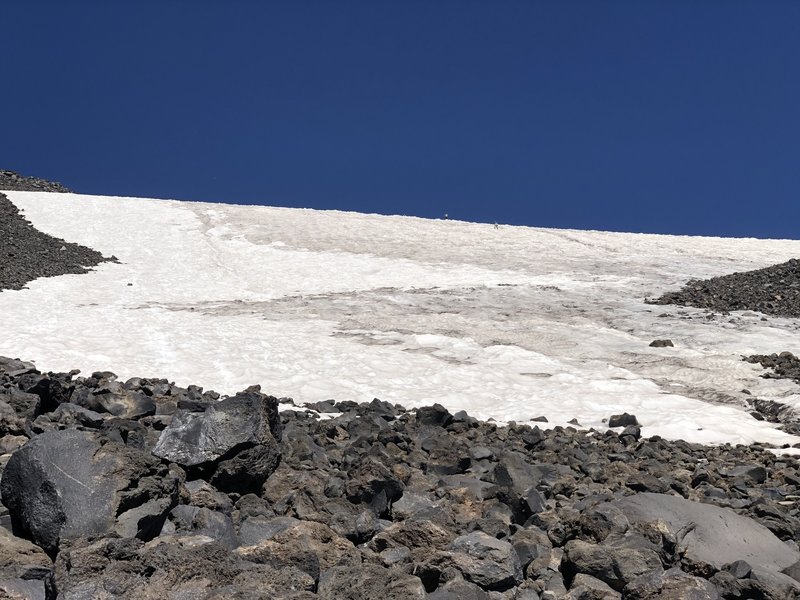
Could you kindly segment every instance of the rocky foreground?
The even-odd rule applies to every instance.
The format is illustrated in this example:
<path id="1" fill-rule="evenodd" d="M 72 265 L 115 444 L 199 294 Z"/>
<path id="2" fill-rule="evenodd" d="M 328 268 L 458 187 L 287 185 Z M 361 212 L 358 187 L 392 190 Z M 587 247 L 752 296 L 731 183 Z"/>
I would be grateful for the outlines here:
<path id="1" fill-rule="evenodd" d="M 100 599 L 377 599 L 681 599 L 796 598 L 800 593 L 799 463 L 792 457 L 780 457 L 760 445 L 708 447 L 641 436 L 634 415 L 610 415 L 610 431 L 544 430 L 524 425 L 502 427 L 436 406 L 411 411 L 376 400 L 368 404 L 322 402 L 310 413 L 265 395 L 255 386 L 227 399 L 193 386 L 183 389 L 161 379 L 116 380 L 114 374 L 40 373 L 32 364 L 4 358 L 0 362 L 0 451 L 2 507 L 0 518 L 0 598 L 79 600 Z"/>

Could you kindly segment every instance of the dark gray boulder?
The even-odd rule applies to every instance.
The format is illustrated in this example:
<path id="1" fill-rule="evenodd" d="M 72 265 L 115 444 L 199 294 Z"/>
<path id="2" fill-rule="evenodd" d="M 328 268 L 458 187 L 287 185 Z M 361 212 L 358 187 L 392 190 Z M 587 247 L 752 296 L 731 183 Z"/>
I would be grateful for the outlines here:
<path id="1" fill-rule="evenodd" d="M 276 469 L 280 463 L 281 457 L 280 449 L 276 441 L 271 438 L 262 443 L 243 450 L 231 458 L 220 462 L 210 478 L 210 483 L 221 490 L 240 493 L 259 492 L 264 482 Z"/>
<path id="2" fill-rule="evenodd" d="M 233 455 L 238 451 L 260 444 L 271 444 L 280 439 L 280 429 L 276 398 L 253 393 L 237 395 L 210 406 L 202 413 L 180 410 L 176 412 L 170 425 L 162 432 L 153 452 L 157 456 L 185 467 L 195 466 L 214 462 Z"/>
<path id="3" fill-rule="evenodd" d="M 43 599 L 45 582 L 50 579 L 52 568 L 52 562 L 43 550 L 29 541 L 16 537 L 9 531 L 0 526 L 0 598 L 4 598 L 2 589 L 12 598 L 16 597 L 10 591 L 18 588 L 23 584 L 19 582 L 29 582 L 32 586 L 22 586 L 27 589 L 41 590 Z M 35 594 L 28 597 L 37 597 Z"/>
<path id="4" fill-rule="evenodd" d="M 106 440 L 97 433 L 68 429 L 40 434 L 14 453 L 6 466 L 0 486 L 3 504 L 8 507 L 14 530 L 31 539 L 51 554 L 56 552 L 62 539 L 106 534 L 114 530 L 117 515 L 158 497 L 170 497 L 172 502 L 177 502 L 177 481 L 168 477 L 154 457 Z"/>
<path id="5" fill-rule="evenodd" d="M 1 400 L 0 401 L 0 436 L 9 435 L 19 435 L 25 433 L 25 420 L 17 414 L 10 404 Z"/>
<path id="6" fill-rule="evenodd" d="M 41 407 L 41 398 L 36 394 L 28 393 L 13 387 L 5 390 L 0 390 L 0 400 L 8 403 L 21 418 L 33 420 L 39 414 Z"/>
<path id="7" fill-rule="evenodd" d="M 714 585 L 707 580 L 684 572 L 677 568 L 673 568 L 663 572 L 653 572 L 645 574 L 634 580 L 624 588 L 625 600 L 721 600 L 719 593 Z M 745 597 L 760 597 L 758 596 L 741 596 Z"/>
<path id="8" fill-rule="evenodd" d="M 574 577 L 578 574 L 586 574 L 603 581 L 616 591 L 621 591 L 627 583 L 646 573 L 663 570 L 659 556 L 651 549 L 635 549 L 592 544 L 579 540 L 572 540 L 565 545 L 561 568 L 562 572 L 569 578 Z"/>
<path id="9" fill-rule="evenodd" d="M 685 562 L 699 566 L 709 565 L 716 571 L 738 560 L 776 572 L 788 567 L 800 559 L 800 553 L 783 542 L 765 527 L 754 520 L 740 515 L 729 509 L 691 501 L 675 496 L 651 493 L 641 493 L 614 502 L 632 523 L 644 523 L 663 521 L 677 537 L 679 550 Z"/>
<path id="10" fill-rule="evenodd" d="M 565 600 L 622 600 L 622 594 L 614 590 L 604 582 L 592 576 L 583 574 L 578 574 L 574 579 Z"/>
<path id="11" fill-rule="evenodd" d="M 0 374 L 4 374 L 13 377 L 11 378 L 30 373 L 35 373 L 36 369 L 34 363 L 23 361 L 17 358 L 12 358 L 0 356 Z"/>
<path id="12" fill-rule="evenodd" d="M 628 413 L 621 413 L 623 414 L 613 415 L 609 418 L 608 426 L 613 428 L 615 427 L 619 427 L 636 426 L 640 425 L 635 415 L 632 415 Z"/>
<path id="13" fill-rule="evenodd" d="M 46 585 L 44 581 L 38 580 L 27 580 L 18 578 L 12 579 L 0 580 L 0 598 L 10 600 L 46 600 L 47 596 Z"/>
<path id="14" fill-rule="evenodd" d="M 324 600 L 373 600 L 377 599 L 390 600 L 409 600 L 418 599 L 422 600 L 428 597 L 420 578 L 403 572 L 397 569 L 385 569 L 375 565 L 365 564 L 356 566 L 338 566 L 323 571 L 320 577 L 317 595 Z"/>
<path id="15" fill-rule="evenodd" d="M 508 542 L 497 539 L 479 530 L 456 538 L 450 546 L 450 557 L 453 566 L 463 574 L 464 578 L 487 590 L 494 590 L 503 591 L 521 583 L 524 577 L 521 564 L 518 556 L 512 545 Z"/>

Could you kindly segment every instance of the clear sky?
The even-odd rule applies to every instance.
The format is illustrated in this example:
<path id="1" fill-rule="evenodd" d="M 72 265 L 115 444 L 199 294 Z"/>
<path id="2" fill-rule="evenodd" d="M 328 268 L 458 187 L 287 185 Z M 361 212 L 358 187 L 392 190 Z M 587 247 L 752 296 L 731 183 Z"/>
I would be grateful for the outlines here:
<path id="1" fill-rule="evenodd" d="M 0 167 L 57 180 L 80 192 L 338 209 L 554 227 L 716 235 L 800 238 L 800 1 L 571 1 L 369 0 L 206 1 L 4 0 L 1 8 Z"/>

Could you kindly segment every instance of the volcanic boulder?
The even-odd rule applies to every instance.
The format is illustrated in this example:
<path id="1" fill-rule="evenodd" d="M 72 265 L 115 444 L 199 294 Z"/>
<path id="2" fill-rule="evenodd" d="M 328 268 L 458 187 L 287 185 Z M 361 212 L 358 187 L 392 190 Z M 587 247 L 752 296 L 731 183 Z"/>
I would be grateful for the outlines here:
<path id="1" fill-rule="evenodd" d="M 62 540 L 95 535 L 104 535 L 114 531 L 116 519 L 119 514 L 151 501 L 164 499 L 163 514 L 154 518 L 164 520 L 167 512 L 177 501 L 178 483 L 156 459 L 141 452 L 108 440 L 98 433 L 68 429 L 44 433 L 34 438 L 12 455 L 5 469 L 0 487 L 3 503 L 9 510 L 14 531 L 31 539 L 50 554 L 56 553 Z"/>
<path id="2" fill-rule="evenodd" d="M 207 477 L 209 482 L 220 490 L 242 493 L 258 491 L 265 480 L 278 466 L 280 459 L 279 443 L 282 429 L 277 408 L 279 400 L 253 390 L 249 390 L 209 406 L 204 412 L 199 413 L 186 410 L 178 410 L 170 423 L 161 434 L 152 454 L 178 464 L 192 472 Z"/>

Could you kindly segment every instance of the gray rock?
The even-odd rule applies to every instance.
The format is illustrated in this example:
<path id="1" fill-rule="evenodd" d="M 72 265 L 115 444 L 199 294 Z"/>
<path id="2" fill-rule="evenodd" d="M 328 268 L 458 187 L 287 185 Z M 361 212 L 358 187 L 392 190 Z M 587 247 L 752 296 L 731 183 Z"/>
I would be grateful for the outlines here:
<path id="1" fill-rule="evenodd" d="M 258 445 L 242 450 L 230 459 L 224 460 L 219 463 L 210 479 L 210 483 L 221 490 L 240 493 L 258 492 L 265 481 L 277 468 L 281 459 L 281 453 L 277 442 L 271 437 Z"/>
<path id="2" fill-rule="evenodd" d="M 624 589 L 625 600 L 722 600 L 715 586 L 710 582 L 702 578 L 694 576 L 684 572 L 677 568 L 644 574 L 627 585 Z"/>
<path id="3" fill-rule="evenodd" d="M 602 503 L 588 508 L 581 513 L 579 524 L 583 534 L 598 543 L 602 542 L 611 535 L 622 535 L 628 530 L 629 522 L 622 510 L 618 507 L 608 503 Z"/>
<path id="4" fill-rule="evenodd" d="M 165 527 L 164 533 L 182 535 L 196 535 L 209 537 L 226 547 L 232 549 L 238 546 L 239 542 L 230 516 L 207 508 L 181 505 L 173 508 L 169 515 L 169 527 Z"/>
<path id="5" fill-rule="evenodd" d="M 118 516 L 115 528 L 116 533 L 122 537 L 134 537 L 144 540 L 150 540 L 160 533 L 169 512 L 175 504 L 172 498 L 159 498 L 124 512 Z"/>
<path id="6" fill-rule="evenodd" d="M 0 455 L 12 453 L 21 447 L 27 442 L 29 438 L 23 435 L 6 435 L 0 438 Z"/>
<path id="7" fill-rule="evenodd" d="M 25 431 L 25 420 L 17 414 L 10 404 L 4 401 L 0 400 L 0 436 L 9 435 L 22 435 Z"/>
<path id="8" fill-rule="evenodd" d="M 508 542 L 494 538 L 481 531 L 477 531 L 456 538 L 450 546 L 452 564 L 463 574 L 464 578 L 487 590 L 506 590 L 522 582 L 523 578 L 522 567 L 518 556 L 512 545 Z"/>
<path id="9" fill-rule="evenodd" d="M 10 388 L 5 390 L 0 390 L 0 400 L 7 402 L 15 411 L 21 418 L 33 420 L 39 414 L 41 407 L 41 400 L 40 395 L 24 392 L 16 388 Z"/>
<path id="10" fill-rule="evenodd" d="M 426 425 L 444 427 L 451 423 L 453 419 L 452 415 L 440 404 L 435 404 L 432 406 L 428 406 L 417 409 L 416 414 L 417 423 L 421 425 Z"/>
<path id="11" fill-rule="evenodd" d="M 0 374 L 5 374 L 12 378 L 29 373 L 35 373 L 36 369 L 34 363 L 23 361 L 18 359 L 0 356 Z"/>
<path id="12" fill-rule="evenodd" d="M 628 413 L 621 413 L 623 414 L 613 415 L 609 418 L 608 426 L 612 428 L 616 427 L 639 426 L 640 424 L 635 416 Z"/>
<path id="13" fill-rule="evenodd" d="M 98 428 L 103 424 L 105 417 L 99 413 L 75 404 L 69 403 L 62 403 L 52 412 L 48 415 L 51 421 L 68 426 L 82 425 L 87 427 Z"/>
<path id="14" fill-rule="evenodd" d="M 106 534 L 113 531 L 118 510 L 127 510 L 150 499 L 147 494 L 156 492 L 158 485 L 146 490 L 139 486 L 151 481 L 148 477 L 156 471 L 159 465 L 155 459 L 135 450 L 103 440 L 98 434 L 70 429 L 40 434 L 13 454 L 4 472 L 0 485 L 3 503 L 8 507 L 15 529 L 23 532 L 48 552 L 55 553 L 61 539 Z M 166 486 L 175 489 L 174 483 Z"/>
<path id="15" fill-rule="evenodd" d="M 416 576 L 407 574 L 397 569 L 385 569 L 368 563 L 356 566 L 338 566 L 323 571 L 320 577 L 317 594 L 323 600 L 373 600 L 377 599 L 394 600 L 418 599 L 422 600 L 428 597 L 421 580 Z"/>
<path id="16" fill-rule="evenodd" d="M 350 541 L 338 535 L 329 527 L 321 523 L 309 521 L 300 521 L 294 526 L 287 528 L 268 539 L 264 539 L 254 544 L 237 548 L 234 553 L 244 560 L 260 564 L 268 564 L 278 568 L 293 566 L 308 574 L 317 581 L 321 573 L 335 566 L 350 566 L 361 565 L 361 554 Z"/>
<path id="17" fill-rule="evenodd" d="M 660 558 L 654 551 L 647 549 L 640 550 L 591 544 L 580 540 L 572 540 L 566 544 L 562 565 L 562 570 L 568 577 L 583 573 L 596 578 L 611 586 L 614 590 L 621 591 L 627 583 L 648 572 L 662 570 Z"/>
<path id="18" fill-rule="evenodd" d="M 800 597 L 800 582 L 785 574 L 758 566 L 753 568 L 749 578 L 756 583 L 758 587 L 767 591 L 777 598 L 785 598 Z"/>
<path id="19" fill-rule="evenodd" d="M 251 516 L 243 520 L 239 529 L 239 537 L 240 543 L 244 546 L 253 546 L 258 544 L 262 541 L 271 539 L 282 532 L 294 527 L 301 522 L 298 519 L 286 516 L 275 517 Z"/>
<path id="20" fill-rule="evenodd" d="M 189 503 L 193 506 L 204 508 L 230 515 L 233 511 L 233 505 L 229 497 L 225 494 L 217 490 L 210 484 L 203 480 L 200 479 L 186 482 L 185 487 L 190 496 Z"/>
<path id="21" fill-rule="evenodd" d="M 622 595 L 600 580 L 588 575 L 582 574 L 577 574 L 574 579 L 565 600 L 622 600 Z"/>
<path id="22" fill-rule="evenodd" d="M 674 346 L 673 342 L 669 339 L 657 339 L 652 341 L 649 345 L 651 347 L 672 347 Z"/>
<path id="23" fill-rule="evenodd" d="M 478 586 L 462 579 L 457 579 L 448 582 L 428 595 L 428 600 L 489 600 L 491 595 Z"/>
<path id="24" fill-rule="evenodd" d="M 17 537 L 7 530 L 0 527 L 0 581 L 31 580 L 44 580 L 48 578 L 52 569 L 52 562 L 43 550 L 29 541 Z"/>
<path id="25" fill-rule="evenodd" d="M 726 477 L 743 477 L 754 483 L 763 483 L 767 477 L 767 471 L 762 465 L 742 465 L 719 471 Z"/>
<path id="26" fill-rule="evenodd" d="M 18 578 L 16 579 L 0 579 L 0 598 L 11 600 L 46 600 L 46 586 L 44 581 L 40 580 L 29 580 Z"/>
<path id="27" fill-rule="evenodd" d="M 680 497 L 649 493 L 642 493 L 613 502 L 632 523 L 646 523 L 661 520 L 676 534 L 680 534 L 678 538 L 679 549 L 685 561 L 699 565 L 709 565 L 718 570 L 738 560 L 744 560 L 754 567 L 759 566 L 771 571 L 779 571 L 791 565 L 800 559 L 800 552 L 791 549 L 766 528 L 752 519 L 739 515 L 728 509 L 686 500 Z"/>
<path id="28" fill-rule="evenodd" d="M 523 569 L 529 578 L 533 575 L 548 567 L 551 559 L 552 544 L 547 536 L 546 532 L 534 527 L 519 530 L 514 533 L 509 540 L 517 554 L 520 560 Z"/>
<path id="29" fill-rule="evenodd" d="M 159 457 L 189 467 L 217 461 L 233 452 L 261 444 L 272 445 L 275 440 L 272 429 L 280 430 L 277 424 L 277 399 L 259 394 L 242 394 L 221 401 L 200 413 L 178 410 L 170 424 L 162 433 L 152 453 Z"/>
<path id="30" fill-rule="evenodd" d="M 397 520 L 401 520 L 409 518 L 418 512 L 437 507 L 438 504 L 425 495 L 417 494 L 408 491 L 404 491 L 403 496 L 392 504 L 392 515 Z"/>

